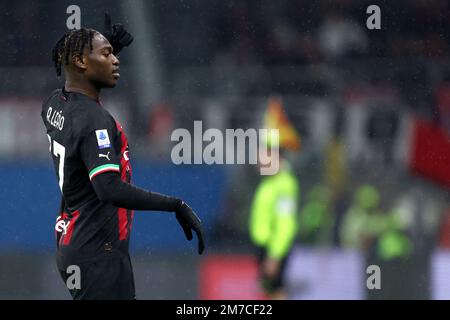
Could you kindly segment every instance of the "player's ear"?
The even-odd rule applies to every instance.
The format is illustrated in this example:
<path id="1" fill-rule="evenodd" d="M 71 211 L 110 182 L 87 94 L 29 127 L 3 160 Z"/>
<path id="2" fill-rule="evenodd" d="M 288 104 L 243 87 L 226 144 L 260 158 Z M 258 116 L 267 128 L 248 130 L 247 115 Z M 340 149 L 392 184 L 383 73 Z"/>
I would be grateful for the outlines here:
<path id="1" fill-rule="evenodd" d="M 77 67 L 84 70 L 87 69 L 87 66 L 84 60 L 82 55 L 81 55 L 78 54 L 73 57 L 73 64 Z"/>

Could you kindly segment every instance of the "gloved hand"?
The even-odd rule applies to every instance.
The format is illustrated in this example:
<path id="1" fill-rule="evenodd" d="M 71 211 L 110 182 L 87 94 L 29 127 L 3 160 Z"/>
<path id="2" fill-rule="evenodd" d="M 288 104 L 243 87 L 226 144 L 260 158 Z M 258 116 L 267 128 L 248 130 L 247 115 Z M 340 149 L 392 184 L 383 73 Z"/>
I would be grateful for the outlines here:
<path id="1" fill-rule="evenodd" d="M 110 43 L 113 47 L 113 54 L 116 55 L 125 47 L 130 45 L 133 41 L 133 36 L 126 30 L 122 24 L 117 24 L 111 25 L 111 18 L 109 13 L 105 13 L 105 29 L 103 35 L 108 39 Z"/>
<path id="2" fill-rule="evenodd" d="M 181 203 L 175 211 L 176 217 L 184 232 L 188 241 L 192 240 L 192 230 L 194 230 L 197 235 L 198 239 L 198 253 L 201 254 L 204 250 L 205 246 L 204 244 L 202 228 L 201 221 L 192 209 L 182 200 Z"/>

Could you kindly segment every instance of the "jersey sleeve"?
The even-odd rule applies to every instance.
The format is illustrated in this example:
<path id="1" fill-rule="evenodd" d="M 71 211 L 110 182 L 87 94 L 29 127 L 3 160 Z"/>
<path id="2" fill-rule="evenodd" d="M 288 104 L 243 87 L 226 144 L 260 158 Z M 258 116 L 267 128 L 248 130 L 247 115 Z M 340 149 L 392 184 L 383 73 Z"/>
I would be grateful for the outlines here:
<path id="1" fill-rule="evenodd" d="M 81 157 L 87 169 L 89 176 L 90 181 L 96 176 L 102 173 L 111 171 L 116 172 L 120 172 L 120 159 L 114 147 L 114 141 L 117 131 L 113 118 L 109 119 L 105 118 L 98 121 L 93 125 L 91 124 L 87 130 L 87 134 L 81 139 L 80 146 L 80 151 Z"/>

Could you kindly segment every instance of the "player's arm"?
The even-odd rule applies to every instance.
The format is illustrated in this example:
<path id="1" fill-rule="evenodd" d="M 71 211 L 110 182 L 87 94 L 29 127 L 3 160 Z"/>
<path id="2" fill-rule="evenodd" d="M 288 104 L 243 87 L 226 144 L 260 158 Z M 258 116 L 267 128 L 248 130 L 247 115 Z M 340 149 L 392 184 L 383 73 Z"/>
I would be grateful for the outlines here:
<path id="1" fill-rule="evenodd" d="M 133 41 L 133 36 L 127 31 L 123 25 L 119 23 L 113 24 L 111 22 L 111 17 L 109 13 L 105 13 L 105 19 L 103 35 L 108 39 L 113 48 L 113 54 L 116 55 L 125 47 L 129 46 Z"/>
<path id="2" fill-rule="evenodd" d="M 113 204 L 115 206 L 132 210 L 157 211 L 162 211 L 175 212 L 177 208 L 181 205 L 182 200 L 175 197 L 169 196 L 146 190 L 125 182 L 121 180 L 118 174 L 111 171 L 97 175 L 91 182 L 98 197 L 101 201 Z"/>
<path id="3" fill-rule="evenodd" d="M 110 171 L 111 172 L 105 172 L 94 177 L 91 182 L 98 197 L 101 201 L 113 204 L 115 206 L 133 210 L 156 211 L 162 211 L 175 212 L 178 221 L 183 229 L 188 240 L 192 240 L 192 233 L 191 229 L 196 232 L 199 242 L 199 246 L 198 250 L 201 255 L 204 249 L 204 244 L 201 221 L 192 209 L 182 200 L 178 198 L 146 190 L 125 182 L 121 180 L 118 174 Z"/>
<path id="4" fill-rule="evenodd" d="M 125 182 L 121 180 L 118 174 L 113 172 L 106 172 L 96 176 L 92 180 L 92 184 L 97 195 L 100 200 L 106 202 L 110 203 L 118 207 L 135 210 L 155 211 L 162 211 L 175 212 L 178 221 L 183 229 L 188 240 L 192 239 L 192 228 L 196 233 L 199 240 L 199 253 L 201 254 L 204 249 L 204 244 L 201 221 L 192 209 L 182 200 L 178 198 L 146 190 Z"/>
<path id="5" fill-rule="evenodd" d="M 192 229 L 196 233 L 199 241 L 198 251 L 201 255 L 204 249 L 204 244 L 202 228 L 200 220 L 193 210 L 182 200 L 178 198 L 149 191 L 132 185 L 121 180 L 119 175 L 120 159 L 113 147 L 110 138 L 115 136 L 116 132 L 115 124 L 111 121 L 103 119 L 96 126 L 104 129 L 92 130 L 82 139 L 80 146 L 80 153 L 88 171 L 90 180 L 97 195 L 100 200 L 114 205 L 118 207 L 135 210 L 163 211 L 174 212 L 178 221 L 183 229 L 188 240 L 192 239 Z"/>

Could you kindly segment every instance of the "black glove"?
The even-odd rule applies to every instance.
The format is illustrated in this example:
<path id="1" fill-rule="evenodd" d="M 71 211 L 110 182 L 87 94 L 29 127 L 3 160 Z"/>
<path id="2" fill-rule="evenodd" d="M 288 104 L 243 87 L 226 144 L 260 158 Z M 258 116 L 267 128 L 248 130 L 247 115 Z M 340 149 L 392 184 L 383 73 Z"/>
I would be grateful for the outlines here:
<path id="1" fill-rule="evenodd" d="M 133 41 L 133 36 L 126 30 L 122 24 L 117 24 L 111 25 L 111 18 L 109 13 L 105 13 L 105 29 L 103 35 L 108 39 L 110 43 L 113 47 L 113 54 L 115 55 L 119 53 L 123 48 L 130 45 Z"/>
<path id="2" fill-rule="evenodd" d="M 191 229 L 193 229 L 197 235 L 198 239 L 198 253 L 201 254 L 203 253 L 205 247 L 204 243 L 203 236 L 201 221 L 192 209 L 182 200 L 181 203 L 175 211 L 176 217 L 184 232 L 188 241 L 192 240 L 192 233 Z"/>

